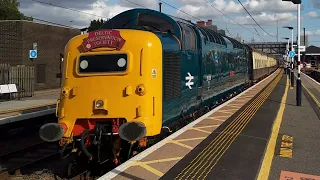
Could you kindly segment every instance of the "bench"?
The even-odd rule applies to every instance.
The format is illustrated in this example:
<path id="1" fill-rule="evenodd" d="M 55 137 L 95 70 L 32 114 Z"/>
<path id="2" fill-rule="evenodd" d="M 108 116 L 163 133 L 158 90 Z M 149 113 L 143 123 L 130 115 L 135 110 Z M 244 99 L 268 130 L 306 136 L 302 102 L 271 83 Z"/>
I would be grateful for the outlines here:
<path id="1" fill-rule="evenodd" d="M 20 92 L 24 92 L 19 90 L 19 92 L 16 84 L 2 84 L 4 85 L 0 85 L 0 95 L 7 94 L 9 94 L 11 100 L 11 94 L 16 93 L 18 93 L 18 98 L 19 100 L 20 98 L 20 94 L 19 94 Z"/>

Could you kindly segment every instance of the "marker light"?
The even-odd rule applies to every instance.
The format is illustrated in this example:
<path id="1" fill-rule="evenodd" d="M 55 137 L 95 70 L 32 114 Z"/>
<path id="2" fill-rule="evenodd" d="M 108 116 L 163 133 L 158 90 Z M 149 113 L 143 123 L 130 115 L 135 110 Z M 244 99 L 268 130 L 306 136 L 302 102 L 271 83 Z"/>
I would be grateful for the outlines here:
<path id="1" fill-rule="evenodd" d="M 97 100 L 96 103 L 96 108 L 99 109 L 103 108 L 104 103 L 103 100 Z"/>

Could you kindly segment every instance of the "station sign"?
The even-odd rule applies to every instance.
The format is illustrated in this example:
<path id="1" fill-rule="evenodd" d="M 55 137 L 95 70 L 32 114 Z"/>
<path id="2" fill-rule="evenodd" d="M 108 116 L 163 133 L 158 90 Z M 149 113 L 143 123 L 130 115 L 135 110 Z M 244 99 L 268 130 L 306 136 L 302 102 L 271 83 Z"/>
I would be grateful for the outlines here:
<path id="1" fill-rule="evenodd" d="M 108 47 L 115 48 L 118 50 L 120 50 L 123 46 L 125 44 L 125 40 L 121 37 L 120 32 L 116 30 L 97 30 L 99 31 L 94 31 L 89 33 L 88 36 L 88 38 L 84 39 L 83 43 L 82 44 L 85 51 L 88 51 L 94 48 L 103 47 Z"/>
<path id="2" fill-rule="evenodd" d="M 29 58 L 33 59 L 36 58 L 37 58 L 37 50 L 30 50 L 29 53 Z"/>

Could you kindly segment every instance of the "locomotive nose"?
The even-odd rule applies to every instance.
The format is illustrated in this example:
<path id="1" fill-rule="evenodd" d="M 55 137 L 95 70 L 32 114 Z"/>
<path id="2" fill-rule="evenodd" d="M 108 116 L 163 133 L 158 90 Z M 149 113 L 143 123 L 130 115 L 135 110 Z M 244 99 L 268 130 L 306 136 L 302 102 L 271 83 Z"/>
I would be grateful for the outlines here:
<path id="1" fill-rule="evenodd" d="M 49 124 L 42 125 L 39 131 L 40 138 L 45 141 L 50 142 L 52 142 L 60 140 L 63 136 L 66 131 L 66 126 L 64 124 L 52 123 L 47 123 Z"/>

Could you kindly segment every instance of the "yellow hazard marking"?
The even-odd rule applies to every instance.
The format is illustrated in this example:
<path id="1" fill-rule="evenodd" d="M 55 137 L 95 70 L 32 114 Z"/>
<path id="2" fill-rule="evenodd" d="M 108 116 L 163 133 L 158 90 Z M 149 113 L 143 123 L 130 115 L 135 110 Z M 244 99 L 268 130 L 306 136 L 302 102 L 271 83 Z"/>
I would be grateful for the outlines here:
<path id="1" fill-rule="evenodd" d="M 0 118 L 4 118 L 8 117 L 21 115 L 21 113 L 17 112 L 10 112 L 12 113 L 0 114 Z"/>
<path id="2" fill-rule="evenodd" d="M 164 175 L 165 174 L 152 167 L 146 164 L 142 163 L 138 165 L 140 166 L 147 170 L 160 177 Z"/>
<path id="3" fill-rule="evenodd" d="M 140 161 L 140 163 L 148 164 L 159 163 L 167 162 L 180 160 L 184 157 L 182 156 L 180 157 L 168 158 L 155 160 L 145 161 Z"/>
<path id="4" fill-rule="evenodd" d="M 220 112 L 220 110 L 217 112 L 227 114 L 234 114 L 234 112 L 230 112 L 229 110 L 224 110 L 226 111 L 221 110 Z"/>
<path id="5" fill-rule="evenodd" d="M 244 105 L 245 104 L 227 104 L 229 105 L 225 105 L 227 106 L 235 108 L 238 108 Z"/>
<path id="6" fill-rule="evenodd" d="M 220 110 L 217 112 L 225 112 L 234 111 L 238 111 L 239 109 L 240 108 L 236 109 L 230 109 Z"/>
<path id="7" fill-rule="evenodd" d="M 257 180 L 268 180 L 269 175 L 272 162 L 274 154 L 277 138 L 282 120 L 283 118 L 284 111 L 286 104 L 285 104 L 287 99 L 289 83 L 288 77 L 287 79 L 286 86 L 284 94 L 281 101 L 280 107 L 278 111 L 277 116 L 274 122 L 271 134 L 267 147 L 264 157 L 258 176 Z"/>
<path id="8" fill-rule="evenodd" d="M 228 148 L 249 122 L 252 117 L 258 110 L 263 103 L 268 97 L 271 93 L 279 81 L 282 75 L 278 75 L 268 87 L 242 112 L 237 117 L 204 149 L 198 155 L 188 166 L 181 171 L 176 178 L 183 179 L 187 179 L 191 176 L 191 178 L 197 177 L 201 179 L 205 179 L 207 175 L 208 175 L 219 160 Z"/>
<path id="9" fill-rule="evenodd" d="M 220 121 L 226 121 L 227 118 L 223 119 L 218 118 L 214 117 L 208 117 L 207 119 L 215 120 Z"/>
<path id="10" fill-rule="evenodd" d="M 193 128 L 189 128 L 189 130 L 195 130 L 206 133 L 211 134 L 211 132 L 200 129 L 201 128 L 191 127 Z"/>
<path id="11" fill-rule="evenodd" d="M 186 145 L 175 140 L 170 140 L 166 143 L 171 143 L 184 147 L 192 150 L 193 148 L 193 147 Z"/>
<path id="12" fill-rule="evenodd" d="M 175 158 L 170 158 L 162 159 L 147 161 L 133 161 L 133 163 L 129 166 L 133 167 L 131 166 L 140 166 L 145 169 L 156 175 L 160 177 L 164 175 L 165 174 L 152 167 L 147 164 L 160 163 L 173 161 L 177 161 L 182 159 L 184 157 L 173 157 Z"/>
<path id="13" fill-rule="evenodd" d="M 239 98 L 233 101 L 243 102 L 247 102 L 249 100 L 247 99 L 243 99 Z"/>
<path id="14" fill-rule="evenodd" d="M 244 98 L 253 98 L 253 96 L 249 95 L 244 95 L 240 97 Z"/>
<path id="15" fill-rule="evenodd" d="M 219 125 L 215 125 L 203 126 L 198 126 L 194 128 L 201 128 L 199 129 L 205 128 L 209 128 L 213 127 L 220 126 L 220 123 Z"/>
<path id="16" fill-rule="evenodd" d="M 51 105 L 55 105 L 56 103 L 57 102 L 53 102 L 49 103 L 42 104 L 36 105 L 34 105 L 26 107 L 13 109 L 0 111 L 0 114 L 5 114 L 15 112 L 23 111 L 25 110 L 37 108 L 49 106 Z"/>
<path id="17" fill-rule="evenodd" d="M 283 134 L 282 139 L 280 147 L 280 157 L 292 158 L 292 152 L 293 142 L 293 138 L 292 136 L 284 135 Z"/>
<path id="18" fill-rule="evenodd" d="M 196 138 L 192 138 L 182 139 L 178 139 L 174 141 L 180 142 L 189 141 L 198 140 L 202 140 L 208 137 L 198 137 Z"/>
<path id="19" fill-rule="evenodd" d="M 220 119 L 221 118 L 229 118 L 231 116 L 210 116 L 207 118 L 211 118 L 212 117 Z M 218 110 L 218 112 L 219 112 L 219 111 Z"/>

